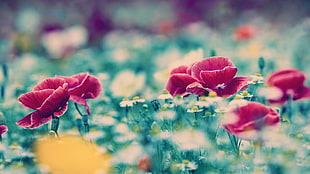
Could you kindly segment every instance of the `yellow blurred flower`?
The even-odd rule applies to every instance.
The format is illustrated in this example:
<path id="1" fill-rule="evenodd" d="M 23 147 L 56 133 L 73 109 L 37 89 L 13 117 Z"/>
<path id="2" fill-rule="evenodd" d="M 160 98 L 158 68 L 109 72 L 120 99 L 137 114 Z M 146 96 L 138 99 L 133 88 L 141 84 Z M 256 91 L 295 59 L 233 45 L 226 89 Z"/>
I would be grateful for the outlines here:
<path id="1" fill-rule="evenodd" d="M 37 141 L 35 145 L 35 153 L 39 164 L 47 168 L 47 170 L 54 174 L 101 174 L 108 173 L 110 166 L 110 155 L 99 152 L 99 147 L 95 144 L 87 141 L 79 137 L 75 136 L 65 136 L 58 138 L 50 137 Z"/>

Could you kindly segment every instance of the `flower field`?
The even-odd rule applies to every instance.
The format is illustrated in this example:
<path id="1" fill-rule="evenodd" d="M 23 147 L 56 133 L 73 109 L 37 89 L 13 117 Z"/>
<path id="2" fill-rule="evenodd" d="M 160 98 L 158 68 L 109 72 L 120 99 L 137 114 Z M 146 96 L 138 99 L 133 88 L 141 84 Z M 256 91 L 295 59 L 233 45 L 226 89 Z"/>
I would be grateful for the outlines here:
<path id="1" fill-rule="evenodd" d="M 293 3 L 276 0 L 271 2 L 266 0 L 231 1 L 227 0 L 171 0 L 145 1 L 139 0 L 95 1 L 72 0 L 66 3 L 62 1 L 32 0 L 26 1 L 16 0 L 10 1 L 2 0 L 0 4 L 1 27 L 0 36 L 0 173 L 7 174 L 190 174 L 249 174 L 276 174 L 309 173 L 310 169 L 310 65 L 310 3 L 306 0 L 298 0 Z"/>

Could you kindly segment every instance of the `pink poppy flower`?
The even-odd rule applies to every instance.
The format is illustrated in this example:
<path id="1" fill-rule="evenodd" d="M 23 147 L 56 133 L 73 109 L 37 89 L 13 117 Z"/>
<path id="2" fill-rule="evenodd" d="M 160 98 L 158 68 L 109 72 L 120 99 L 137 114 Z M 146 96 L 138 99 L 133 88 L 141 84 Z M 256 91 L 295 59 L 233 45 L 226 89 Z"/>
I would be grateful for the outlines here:
<path id="1" fill-rule="evenodd" d="M 149 156 L 147 155 L 143 156 L 140 160 L 139 158 L 138 165 L 138 170 L 146 172 L 150 172 L 151 170 L 151 160 Z"/>
<path id="2" fill-rule="evenodd" d="M 277 127 L 280 123 L 280 116 L 275 110 L 260 103 L 254 102 L 248 102 L 247 104 L 239 106 L 230 110 L 224 117 L 225 118 L 222 122 L 222 125 L 226 131 L 240 138 L 250 140 L 257 140 L 261 131 L 267 127 Z"/>
<path id="3" fill-rule="evenodd" d="M 201 96 L 208 93 L 212 91 L 217 93 L 218 96 L 224 97 L 228 97 L 232 95 L 241 90 L 246 89 L 248 84 L 247 82 L 251 79 L 244 77 L 235 77 L 237 70 L 235 66 L 228 58 L 222 57 L 211 57 L 195 63 L 188 67 L 184 66 L 177 67 L 171 71 L 171 75 L 167 83 L 166 88 L 170 93 L 170 94 L 174 96 L 178 94 L 185 96 L 188 94 L 196 94 L 197 96 Z"/>
<path id="4" fill-rule="evenodd" d="M 23 106 L 27 108 L 35 110 L 35 111 L 29 114 L 20 120 L 15 123 L 20 126 L 24 128 L 36 128 L 46 123 L 52 119 L 52 115 L 59 117 L 64 114 L 67 109 L 67 106 L 69 98 L 68 85 L 64 79 L 53 77 L 55 78 L 48 78 L 38 83 L 33 89 L 33 91 L 21 95 L 18 99 Z"/>
<path id="5" fill-rule="evenodd" d="M 242 41 L 247 40 L 253 37 L 256 33 L 256 28 L 254 26 L 247 24 L 243 24 L 245 25 L 241 25 L 236 28 L 234 32 L 233 36 L 236 41 Z"/>
<path id="6" fill-rule="evenodd" d="M 283 69 L 285 70 L 280 70 L 273 73 L 268 77 L 266 81 L 267 85 L 278 88 L 281 90 L 283 95 L 280 98 L 276 99 L 271 99 L 268 101 L 272 104 L 285 104 L 289 98 L 289 94 L 291 96 L 293 100 L 297 100 L 310 98 L 310 88 L 304 85 L 304 84 L 306 77 L 304 73 L 299 70 L 295 69 Z"/>
<path id="7" fill-rule="evenodd" d="M 5 125 L 0 125 L 0 135 L 1 135 L 7 132 L 8 131 L 8 127 Z"/>
<path id="8" fill-rule="evenodd" d="M 70 100 L 71 100 L 75 102 L 84 106 L 87 110 L 88 115 L 90 115 L 90 109 L 86 101 L 86 99 L 93 99 L 99 97 L 99 96 L 101 92 L 101 86 L 102 86 L 100 81 L 97 77 L 93 76 L 88 73 L 80 73 L 78 74 L 67 77 L 68 76 L 57 76 L 63 78 L 68 84 L 69 91 L 70 95 Z"/>

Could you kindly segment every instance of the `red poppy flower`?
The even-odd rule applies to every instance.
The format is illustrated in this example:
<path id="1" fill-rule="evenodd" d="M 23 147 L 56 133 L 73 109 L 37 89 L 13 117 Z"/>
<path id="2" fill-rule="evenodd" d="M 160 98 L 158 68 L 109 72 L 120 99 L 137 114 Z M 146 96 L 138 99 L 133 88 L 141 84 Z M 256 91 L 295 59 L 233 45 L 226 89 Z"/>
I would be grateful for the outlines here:
<path id="1" fill-rule="evenodd" d="M 0 125 L 0 135 L 1 135 L 7 132 L 8 131 L 8 127 L 5 125 Z"/>
<path id="2" fill-rule="evenodd" d="M 222 120 L 222 125 L 226 131 L 242 139 L 255 140 L 259 138 L 259 134 L 265 127 L 269 127 L 273 126 L 276 127 L 280 122 L 280 116 L 275 110 L 260 103 L 254 102 L 248 102 L 247 104 L 234 108 L 227 112 L 225 117 L 227 120 Z"/>
<path id="3" fill-rule="evenodd" d="M 86 99 L 92 99 L 96 98 L 100 95 L 101 91 L 101 84 L 100 80 L 96 77 L 91 75 L 88 73 L 80 73 L 69 77 L 63 76 L 57 76 L 63 78 L 68 84 L 69 91 L 70 95 L 70 100 L 82 105 L 86 108 L 89 115 L 90 115 L 90 109 L 86 101 Z"/>
<path id="4" fill-rule="evenodd" d="M 180 95 L 184 96 L 188 94 L 187 89 L 188 85 L 189 85 L 194 82 L 196 82 L 196 78 L 195 80 L 190 74 L 187 74 L 187 71 L 188 67 L 186 66 L 181 66 L 176 68 L 171 71 L 169 79 L 167 83 L 166 88 L 170 93 L 173 96 Z"/>
<path id="5" fill-rule="evenodd" d="M 289 97 L 289 95 L 291 96 L 293 100 L 296 100 L 310 98 L 310 88 L 305 86 L 304 84 L 306 77 L 304 73 L 299 70 L 295 69 L 286 69 L 284 70 L 280 70 L 273 73 L 268 77 L 266 81 L 267 85 L 279 88 L 282 92 L 283 94 L 280 98 L 276 99 L 268 100 L 272 104 L 285 104 Z"/>
<path id="6" fill-rule="evenodd" d="M 151 170 L 151 161 L 149 156 L 147 155 L 144 156 L 139 160 L 138 165 L 138 170 L 146 172 L 150 172 Z"/>
<path id="7" fill-rule="evenodd" d="M 256 28 L 253 26 L 248 24 L 244 24 L 239 26 L 235 29 L 234 34 L 233 36 L 236 41 L 240 41 L 247 40 L 251 38 L 255 35 L 256 31 Z"/>
<path id="8" fill-rule="evenodd" d="M 227 58 L 223 57 L 211 57 L 198 62 L 193 64 L 189 67 L 183 66 L 173 69 L 170 77 L 166 86 L 166 89 L 174 96 L 178 94 L 183 95 L 189 94 L 191 93 L 200 96 L 212 91 L 217 93 L 218 96 L 227 97 L 231 96 L 237 92 L 246 88 L 248 84 L 246 83 L 251 79 L 244 77 L 233 77 L 237 74 L 237 69 L 233 63 Z"/>
<path id="9" fill-rule="evenodd" d="M 68 85 L 64 79 L 53 77 L 55 78 L 48 78 L 40 82 L 34 87 L 33 91 L 21 95 L 18 99 L 23 106 L 36 111 L 29 114 L 22 119 L 16 122 L 16 124 L 24 128 L 36 128 L 46 123 L 52 119 L 52 115 L 59 117 L 64 114 L 67 109 L 67 102 L 69 99 Z"/>

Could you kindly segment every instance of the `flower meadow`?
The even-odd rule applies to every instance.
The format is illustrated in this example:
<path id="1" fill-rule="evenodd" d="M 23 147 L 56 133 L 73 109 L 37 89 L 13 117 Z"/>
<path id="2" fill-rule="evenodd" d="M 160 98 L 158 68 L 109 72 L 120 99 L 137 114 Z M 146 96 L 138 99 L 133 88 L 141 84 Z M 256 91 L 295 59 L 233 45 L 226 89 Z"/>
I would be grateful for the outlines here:
<path id="1" fill-rule="evenodd" d="M 249 174 L 277 174 L 310 173 L 310 89 L 309 52 L 310 34 L 309 1 L 299 0 L 294 3 L 262 0 L 236 1 L 197 0 L 147 1 L 132 0 L 128 1 L 93 1 L 73 0 L 68 3 L 32 0 L 27 3 L 18 0 L 1 2 L 0 15 L 6 20 L 1 20 L 0 45 L 0 174 L 155 174 Z M 287 11 L 293 12 L 291 16 L 287 16 Z"/>

